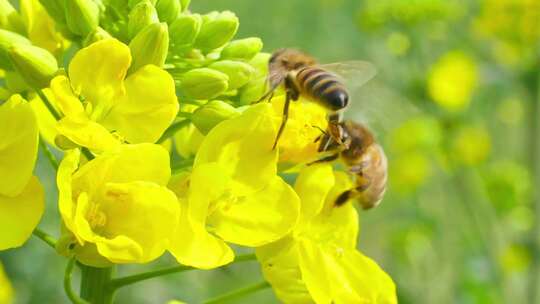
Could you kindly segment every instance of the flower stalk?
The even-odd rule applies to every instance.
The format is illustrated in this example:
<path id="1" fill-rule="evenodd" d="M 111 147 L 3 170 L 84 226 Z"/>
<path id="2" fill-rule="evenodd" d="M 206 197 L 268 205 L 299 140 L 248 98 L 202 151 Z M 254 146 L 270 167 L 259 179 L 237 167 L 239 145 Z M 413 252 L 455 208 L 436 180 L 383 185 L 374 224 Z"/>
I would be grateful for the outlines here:
<path id="1" fill-rule="evenodd" d="M 108 304 L 113 303 L 114 291 L 110 286 L 110 282 L 114 271 L 114 267 L 100 268 L 81 265 L 81 282 L 80 295 L 82 299 L 94 304 Z"/>
<path id="2" fill-rule="evenodd" d="M 239 298 L 244 296 L 258 291 L 264 289 L 271 287 L 266 281 L 263 281 L 258 283 L 245 287 L 229 292 L 211 299 L 204 302 L 204 304 L 211 304 L 226 303 L 233 299 Z"/>

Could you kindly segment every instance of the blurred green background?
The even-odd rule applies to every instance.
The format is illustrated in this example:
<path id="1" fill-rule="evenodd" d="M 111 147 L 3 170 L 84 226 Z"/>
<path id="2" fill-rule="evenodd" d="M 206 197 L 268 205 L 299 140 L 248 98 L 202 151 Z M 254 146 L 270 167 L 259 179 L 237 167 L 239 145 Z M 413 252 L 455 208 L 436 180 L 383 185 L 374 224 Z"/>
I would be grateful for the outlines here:
<path id="1" fill-rule="evenodd" d="M 296 47 L 315 55 L 322 63 L 357 59 L 371 61 L 379 71 L 374 79 L 353 94 L 352 106 L 348 114 L 351 118 L 368 120 L 390 158 L 390 183 L 386 197 L 379 208 L 361 214 L 360 250 L 378 262 L 396 281 L 400 303 L 535 303 L 539 270 L 540 229 L 535 210 L 539 210 L 539 199 L 534 190 L 540 186 L 539 117 L 540 2 L 536 0 L 485 0 L 471 1 L 427 0 L 283 0 L 264 1 L 236 0 L 192 0 L 191 10 L 200 14 L 215 10 L 231 10 L 240 17 L 239 38 L 261 36 L 268 52 L 281 47 Z M 172 298 L 194 303 L 262 279 L 257 263 L 247 262 L 218 270 L 186 272 L 144 282 L 122 289 L 117 295 L 118 303 L 164 303 Z M 61 286 L 65 260 L 33 238 L 22 248 L 0 253 L 0 257 L 17 293 L 17 303 L 68 303 Z M 36 171 L 46 188 L 48 209 L 40 227 L 47 232 L 58 232 L 55 207 L 56 195 L 52 169 L 41 155 Z M 268 289 L 230 303 L 277 303 L 272 291 Z M 175 264 L 168 255 L 151 265 L 121 267 L 119 272 L 126 274 Z"/>

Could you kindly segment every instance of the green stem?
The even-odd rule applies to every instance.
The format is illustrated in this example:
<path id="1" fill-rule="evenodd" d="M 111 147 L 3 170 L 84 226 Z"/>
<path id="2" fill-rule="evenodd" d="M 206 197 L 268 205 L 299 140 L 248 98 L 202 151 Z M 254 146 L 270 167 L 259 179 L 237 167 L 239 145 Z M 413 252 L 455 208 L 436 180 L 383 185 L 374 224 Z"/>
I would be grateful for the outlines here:
<path id="1" fill-rule="evenodd" d="M 66 267 L 64 279 L 64 289 L 66 293 L 66 294 L 72 303 L 77 304 L 86 304 L 90 303 L 86 301 L 77 296 L 72 287 L 72 275 L 75 263 L 75 259 L 71 258 L 68 262 L 67 266 Z"/>
<path id="2" fill-rule="evenodd" d="M 60 115 L 55 109 L 52 105 L 49 100 L 43 92 L 43 91 L 39 89 L 35 89 L 36 92 L 50 112 L 57 121 L 61 119 L 61 117 Z"/>
<path id="3" fill-rule="evenodd" d="M 242 288 L 235 290 L 213 298 L 202 303 L 205 304 L 214 304 L 223 303 L 236 298 L 242 297 L 248 294 L 256 292 L 260 290 L 267 288 L 271 286 L 265 281 L 263 281 L 258 283 Z"/>
<path id="4" fill-rule="evenodd" d="M 44 154 L 47 158 L 52 166 L 55 170 L 58 170 L 58 166 L 59 166 L 58 162 L 56 158 L 50 150 L 49 148 L 41 136 L 40 135 L 39 142 L 40 146 Z"/>
<path id="5" fill-rule="evenodd" d="M 95 158 L 93 154 L 91 153 L 89 149 L 85 147 L 81 147 L 81 153 L 85 156 L 88 161 L 89 161 Z"/>
<path id="6" fill-rule="evenodd" d="M 533 205 L 535 217 L 534 226 L 531 232 L 532 253 L 533 257 L 532 262 L 532 266 L 530 272 L 529 288 L 531 303 L 540 303 L 540 245 L 540 179 L 540 120 L 538 115 L 540 115 L 540 62 L 537 64 L 538 72 L 535 88 L 536 100 L 532 100 L 529 120 L 530 126 L 530 167 L 532 172 L 533 194 Z"/>
<path id="7" fill-rule="evenodd" d="M 160 144 L 173 135 L 179 130 L 184 127 L 190 124 L 190 120 L 188 119 L 184 119 L 186 120 L 179 121 L 174 123 L 165 130 L 162 136 L 158 140 L 156 143 Z"/>
<path id="8" fill-rule="evenodd" d="M 103 268 L 99 268 L 81 265 L 81 285 L 80 294 L 82 298 L 93 304 L 109 304 L 113 302 L 114 290 L 110 286 L 109 288 L 113 271 L 113 267 Z"/>
<path id="9" fill-rule="evenodd" d="M 43 241 L 48 245 L 54 249 L 56 248 L 56 245 L 57 241 L 51 236 L 38 228 L 35 228 L 34 232 L 33 230 L 33 235 L 37 237 Z"/>
<path id="10" fill-rule="evenodd" d="M 195 270 L 198 268 L 194 268 L 189 266 L 180 265 L 172 267 L 154 271 L 152 271 L 134 275 L 122 277 L 114 279 L 110 282 L 110 287 L 115 290 L 124 286 L 129 285 L 150 279 L 165 275 L 191 270 Z M 244 254 L 236 257 L 233 263 L 256 260 L 255 254 Z"/>
<path id="11" fill-rule="evenodd" d="M 193 113 L 189 112 L 183 112 L 181 111 L 177 113 L 177 117 L 189 119 L 192 117 Z"/>

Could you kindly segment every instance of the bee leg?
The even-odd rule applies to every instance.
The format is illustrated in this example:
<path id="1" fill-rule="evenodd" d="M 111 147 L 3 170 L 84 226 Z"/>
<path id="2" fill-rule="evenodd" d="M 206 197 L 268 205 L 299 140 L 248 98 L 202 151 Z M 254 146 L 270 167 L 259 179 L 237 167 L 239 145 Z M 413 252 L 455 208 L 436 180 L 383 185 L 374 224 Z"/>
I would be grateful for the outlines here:
<path id="1" fill-rule="evenodd" d="M 343 205 L 348 201 L 354 197 L 356 193 L 357 193 L 355 189 L 353 189 L 345 191 L 338 196 L 334 203 L 336 207 L 339 207 Z"/>
<path id="2" fill-rule="evenodd" d="M 336 154 L 331 155 L 317 160 L 309 163 L 307 164 L 308 166 L 320 163 L 330 162 L 336 160 L 339 156 L 340 155 L 336 153 Z"/>
<path id="3" fill-rule="evenodd" d="M 283 117 L 274 143 L 272 149 L 273 150 L 275 149 L 281 136 L 287 122 L 288 118 L 289 104 L 290 106 L 291 95 L 290 91 L 287 91 L 286 95 L 286 99 L 284 104 L 283 113 Z"/>

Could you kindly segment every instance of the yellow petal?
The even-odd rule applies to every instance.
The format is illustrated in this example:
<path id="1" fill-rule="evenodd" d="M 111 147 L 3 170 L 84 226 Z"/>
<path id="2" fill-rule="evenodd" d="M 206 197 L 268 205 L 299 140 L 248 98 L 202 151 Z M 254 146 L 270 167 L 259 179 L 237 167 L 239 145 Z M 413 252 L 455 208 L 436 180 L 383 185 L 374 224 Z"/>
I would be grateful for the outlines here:
<path id="1" fill-rule="evenodd" d="M 101 122 L 110 130 L 115 130 L 130 143 L 154 142 L 157 141 L 166 129 L 174 120 L 178 111 L 179 106 L 175 92 L 175 86 L 173 78 L 167 72 L 153 65 L 148 65 L 139 69 L 128 77 L 125 82 L 125 86 L 127 94 L 123 100 L 119 101 L 117 105 L 113 107 L 110 113 Z"/>
<path id="2" fill-rule="evenodd" d="M 69 79 L 65 75 L 61 75 L 56 77 L 51 80 L 50 89 L 54 95 L 54 99 L 53 100 L 55 104 L 59 109 L 61 114 L 68 116 L 75 115 L 79 115 L 85 112 L 82 104 L 78 97 L 73 93 Z"/>
<path id="3" fill-rule="evenodd" d="M 174 138 L 174 143 L 176 150 L 178 154 L 185 158 L 193 157 L 197 152 L 204 138 L 204 136 L 193 124 L 189 124 L 181 129 L 175 133 Z"/>
<path id="4" fill-rule="evenodd" d="M 36 118 L 29 104 L 19 95 L 14 95 L 4 104 L 0 106 L 0 178 L 2 181 L 0 184 L 0 195 L 4 195 L 12 197 L 17 196 L 27 185 L 32 173 L 37 156 L 38 142 L 38 128 Z"/>
<path id="5" fill-rule="evenodd" d="M 73 176 L 73 184 L 76 189 L 83 189 L 91 195 L 95 193 L 101 193 L 106 183 L 122 183 L 134 181 L 142 181 L 151 182 L 161 186 L 166 186 L 170 178 L 170 173 L 169 154 L 164 148 L 159 145 L 151 144 L 138 144 L 134 145 L 122 145 L 113 150 L 108 151 L 100 155 L 80 168 Z"/>
<path id="6" fill-rule="evenodd" d="M 3 304 L 7 304 L 12 303 L 13 299 L 13 294 L 14 294 L 12 286 L 5 272 L 1 263 L 0 264 L 0 303 Z"/>
<path id="7" fill-rule="evenodd" d="M 48 143 L 56 147 L 55 143 L 55 139 L 58 134 L 56 127 L 57 120 L 53 116 L 38 95 L 34 95 L 30 101 L 30 104 L 36 116 L 40 134 Z M 55 96 L 49 88 L 47 88 L 42 91 L 48 98 L 57 111 L 59 111 L 59 109 L 55 107 Z"/>
<path id="8" fill-rule="evenodd" d="M 310 293 L 316 303 L 371 303 L 392 304 L 397 302 L 395 286 L 390 277 L 373 261 L 355 250 L 336 250 L 332 247 L 326 247 L 305 239 L 299 243 L 300 266 L 303 278 Z"/>
<path id="9" fill-rule="evenodd" d="M 72 194 L 73 190 L 72 185 L 72 175 L 78 168 L 80 157 L 80 151 L 76 148 L 65 153 L 64 157 L 61 162 L 58 169 L 57 174 L 58 200 L 60 213 L 64 223 L 68 230 L 73 231 L 75 230 L 74 220 L 75 214 L 75 208 Z"/>
<path id="10" fill-rule="evenodd" d="M 256 248 L 256 252 L 257 258 L 260 262 L 263 275 L 266 281 L 270 283 L 276 295 L 283 303 L 308 304 L 314 303 L 302 279 L 302 274 L 299 267 L 298 246 L 293 237 L 289 236 L 276 242 L 260 247 Z"/>
<path id="11" fill-rule="evenodd" d="M 35 45 L 45 49 L 58 56 L 66 43 L 65 39 L 62 36 L 56 29 L 55 22 L 47 13 L 38 0 L 20 0 L 20 8 L 23 19 L 26 26 L 28 37 L 32 42 Z"/>
<path id="12" fill-rule="evenodd" d="M 0 250 L 22 246 L 21 245 L 31 236 L 32 232 L 39 222 L 44 210 L 44 192 L 42 186 L 34 175 L 20 194 L 14 197 L 8 197 L 0 195 Z"/>
<path id="13" fill-rule="evenodd" d="M 196 167 L 191 175 L 189 200 L 179 197 L 179 200 L 182 205 L 178 229 L 171 243 L 169 250 L 176 258 L 179 262 L 183 264 L 205 269 L 218 267 L 233 261 L 234 255 L 230 247 L 220 239 L 213 236 L 206 231 L 206 219 L 210 202 L 221 196 L 224 192 L 229 179 L 221 170 L 219 164 L 213 163 L 208 163 Z"/>
<path id="14" fill-rule="evenodd" d="M 69 65 L 69 76 L 73 89 L 77 95 L 81 95 L 88 101 L 92 103 L 94 109 L 105 107 L 109 109 L 112 105 L 116 103 L 118 98 L 125 94 L 125 90 L 123 86 L 123 81 L 131 62 L 131 57 L 129 47 L 117 40 L 113 39 L 105 39 L 94 43 L 87 47 L 82 49 L 76 53 Z"/>
<path id="15" fill-rule="evenodd" d="M 91 120 L 83 113 L 82 115 L 67 116 L 61 119 L 56 126 L 58 133 L 63 135 L 73 142 L 81 146 L 86 147 L 93 151 L 100 152 L 113 149 L 120 144 L 119 140 L 101 125 Z"/>
<path id="16" fill-rule="evenodd" d="M 333 171 L 331 165 L 325 164 L 320 165 L 313 165 L 303 168 L 300 172 L 296 180 L 294 188 L 301 200 L 301 213 L 299 223 L 299 225 L 304 225 L 318 215 L 324 206 L 325 200 L 330 190 L 334 185 L 335 181 Z"/>
<path id="17" fill-rule="evenodd" d="M 245 197 L 236 197 L 232 200 L 224 200 L 217 202 L 213 213 L 208 217 L 207 224 L 210 230 L 214 232 L 223 239 L 228 242 L 251 247 L 260 246 L 278 240 L 291 231 L 297 222 L 300 209 L 300 202 L 298 197 L 292 188 L 285 182 L 281 178 L 276 176 L 261 190 Z"/>
<path id="18" fill-rule="evenodd" d="M 251 107 L 243 113 L 237 117 L 224 121 L 215 127 L 208 133 L 200 147 L 195 160 L 195 166 L 205 163 L 214 162 L 221 164 L 226 173 L 232 177 L 232 189 L 236 195 L 241 195 L 258 190 L 265 186 L 276 174 L 277 151 L 271 149 L 276 133 L 272 123 L 272 107 L 265 102 Z"/>

